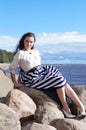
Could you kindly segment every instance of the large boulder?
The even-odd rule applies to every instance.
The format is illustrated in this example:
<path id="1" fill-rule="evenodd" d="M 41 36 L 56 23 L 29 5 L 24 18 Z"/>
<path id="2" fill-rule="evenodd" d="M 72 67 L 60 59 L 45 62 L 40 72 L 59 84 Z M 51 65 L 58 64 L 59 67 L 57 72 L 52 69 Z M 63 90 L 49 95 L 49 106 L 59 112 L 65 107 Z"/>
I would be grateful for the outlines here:
<path id="1" fill-rule="evenodd" d="M 40 124 L 35 122 L 34 123 L 26 125 L 27 126 L 22 127 L 22 130 L 58 130 L 54 127 L 49 125 Z"/>
<path id="2" fill-rule="evenodd" d="M 14 86 L 11 79 L 6 76 L 3 70 L 0 69 L 0 98 L 3 97 L 5 97 L 10 90 L 13 89 L 13 85 Z"/>
<path id="3" fill-rule="evenodd" d="M 0 130 L 21 130 L 21 128 L 19 118 L 16 112 L 3 103 L 0 103 Z"/>
<path id="4" fill-rule="evenodd" d="M 54 120 L 49 124 L 53 126 L 58 130 L 86 130 L 86 123 L 82 122 L 83 121 L 78 121 L 74 119 L 69 119 L 63 118 L 65 119 L 58 119 Z"/>
<path id="5" fill-rule="evenodd" d="M 48 124 L 54 119 L 60 118 L 64 118 L 64 116 L 62 112 L 61 112 L 59 108 L 60 108 L 59 105 L 56 104 L 52 99 L 42 92 L 42 91 L 26 87 L 23 87 L 19 89 L 24 92 L 28 95 L 33 99 L 37 106 L 36 113 L 35 111 L 34 117 L 35 121 L 39 123 Z"/>
<path id="6" fill-rule="evenodd" d="M 13 89 L 10 91 L 9 92 L 6 97 L 5 103 L 10 107 L 17 112 L 20 118 L 27 117 L 31 116 L 29 115 L 34 115 L 34 114 L 36 110 L 36 104 L 34 102 L 28 95 L 21 91 L 17 89 Z"/>

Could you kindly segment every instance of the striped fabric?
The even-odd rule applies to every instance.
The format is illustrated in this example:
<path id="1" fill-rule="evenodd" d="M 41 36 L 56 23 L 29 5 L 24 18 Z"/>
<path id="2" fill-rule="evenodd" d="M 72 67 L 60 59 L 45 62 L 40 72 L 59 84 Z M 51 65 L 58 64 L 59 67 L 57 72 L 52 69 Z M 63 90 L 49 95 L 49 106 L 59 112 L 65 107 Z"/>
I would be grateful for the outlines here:
<path id="1" fill-rule="evenodd" d="M 57 89 L 55 88 L 60 88 L 64 86 L 65 86 L 66 82 L 66 80 L 63 76 L 58 70 L 58 69 L 53 66 L 38 66 L 34 68 L 27 72 L 25 72 L 21 69 L 20 68 L 19 82 L 23 83 L 26 87 L 30 87 L 38 89 L 46 89 L 53 88 Z"/>

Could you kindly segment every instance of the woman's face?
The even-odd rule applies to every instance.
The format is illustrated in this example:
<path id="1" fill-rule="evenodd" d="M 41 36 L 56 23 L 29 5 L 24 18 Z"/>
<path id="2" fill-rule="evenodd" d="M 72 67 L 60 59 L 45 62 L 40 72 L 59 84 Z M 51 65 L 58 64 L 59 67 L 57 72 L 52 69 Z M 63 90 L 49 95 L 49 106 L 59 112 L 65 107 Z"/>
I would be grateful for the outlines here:
<path id="1" fill-rule="evenodd" d="M 34 37 L 31 37 L 27 36 L 24 40 L 24 50 L 27 50 L 32 48 L 34 44 Z"/>

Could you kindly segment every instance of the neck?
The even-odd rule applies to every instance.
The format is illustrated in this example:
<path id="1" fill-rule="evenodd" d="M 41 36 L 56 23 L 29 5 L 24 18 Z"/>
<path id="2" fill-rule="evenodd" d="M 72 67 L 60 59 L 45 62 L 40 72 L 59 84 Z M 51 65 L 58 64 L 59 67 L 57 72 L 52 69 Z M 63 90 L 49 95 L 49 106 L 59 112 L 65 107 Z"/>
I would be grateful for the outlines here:
<path id="1" fill-rule="evenodd" d="M 23 51 L 31 51 L 31 49 L 23 49 Z"/>

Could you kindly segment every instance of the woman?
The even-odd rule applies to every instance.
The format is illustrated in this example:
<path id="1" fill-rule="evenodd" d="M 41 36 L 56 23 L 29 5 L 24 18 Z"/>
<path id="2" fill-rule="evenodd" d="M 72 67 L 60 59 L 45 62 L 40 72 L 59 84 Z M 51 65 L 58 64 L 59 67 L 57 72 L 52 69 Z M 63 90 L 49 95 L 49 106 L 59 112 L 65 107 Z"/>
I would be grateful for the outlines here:
<path id="1" fill-rule="evenodd" d="M 67 118 L 74 118 L 75 116 L 76 115 L 72 115 L 71 111 L 67 103 L 66 98 L 66 94 L 76 105 L 80 112 L 80 116 L 84 117 L 85 116 L 86 116 L 85 110 L 83 105 L 74 91 L 69 85 L 66 81 L 66 80 L 63 76 L 58 70 L 58 69 L 52 66 L 42 66 L 41 63 L 41 59 L 39 53 L 35 48 L 34 50 L 34 44 L 36 40 L 34 33 L 29 32 L 27 33 L 26 33 L 22 36 L 16 49 L 16 53 L 12 62 L 9 68 L 10 68 L 11 77 L 13 82 L 15 86 L 19 88 L 22 87 L 27 86 L 25 87 L 30 87 L 38 89 L 47 89 L 51 88 L 55 89 L 58 96 L 61 102 L 62 106 L 62 110 L 64 114 Z M 19 78 L 17 82 L 15 76 L 15 71 L 16 67 L 20 67 L 20 69 Z"/>

